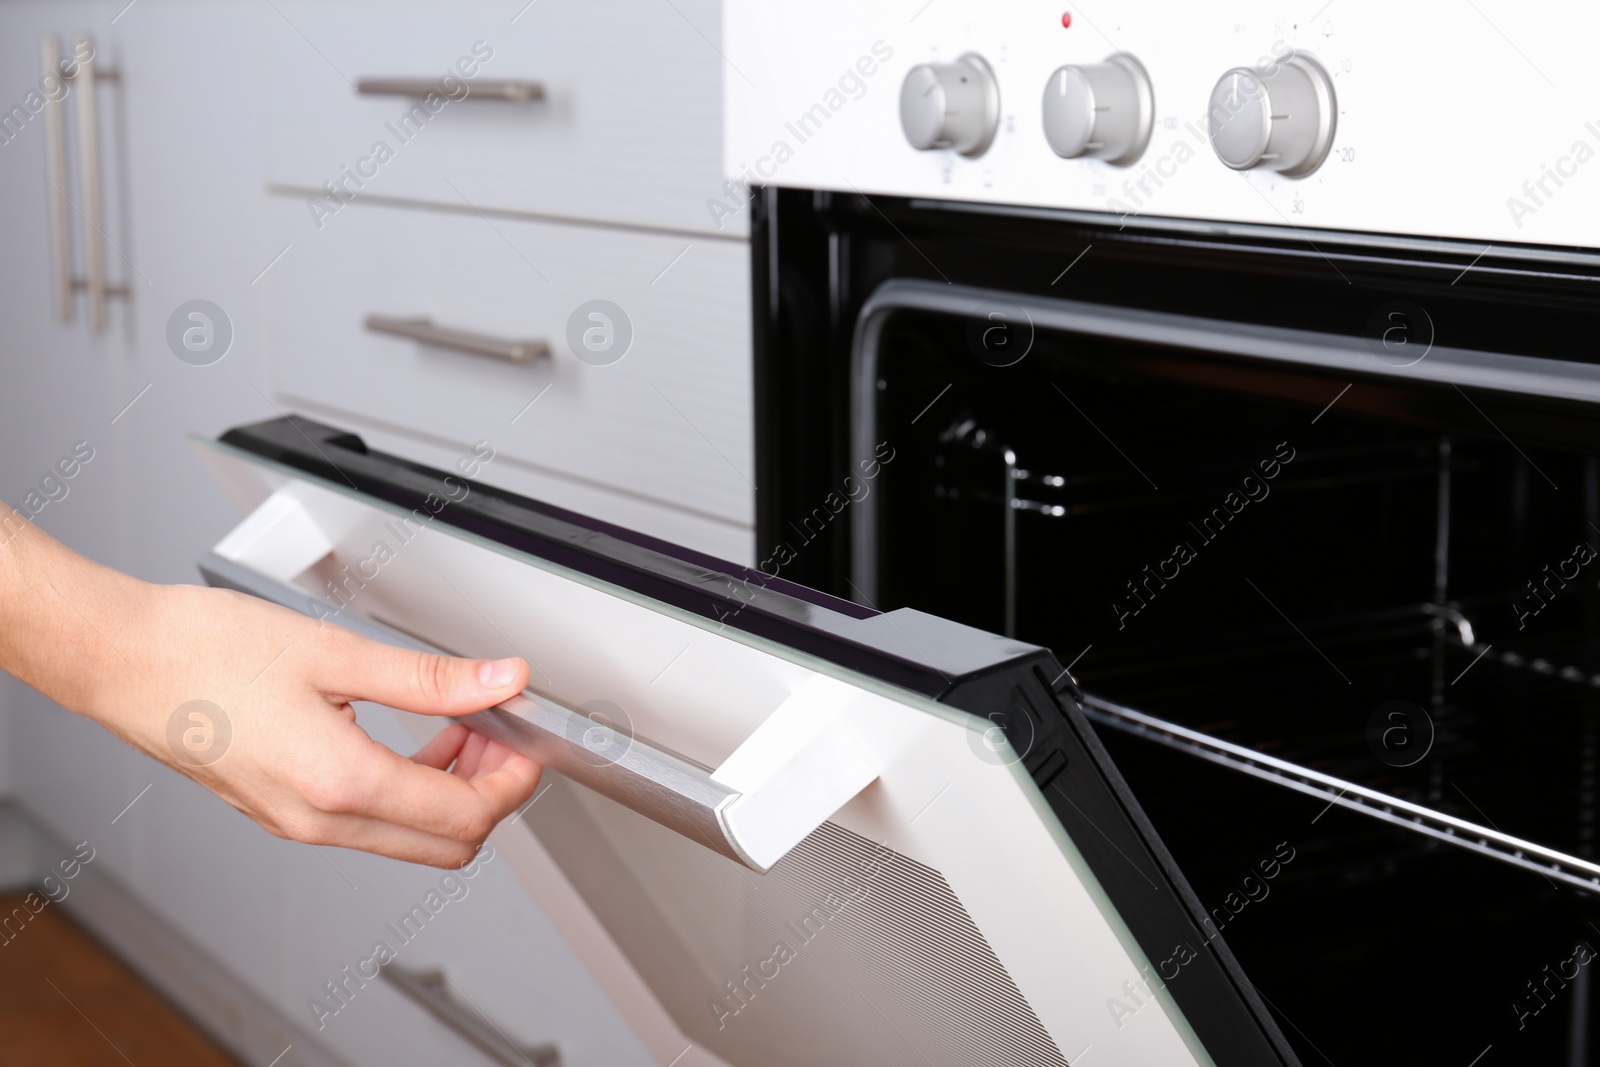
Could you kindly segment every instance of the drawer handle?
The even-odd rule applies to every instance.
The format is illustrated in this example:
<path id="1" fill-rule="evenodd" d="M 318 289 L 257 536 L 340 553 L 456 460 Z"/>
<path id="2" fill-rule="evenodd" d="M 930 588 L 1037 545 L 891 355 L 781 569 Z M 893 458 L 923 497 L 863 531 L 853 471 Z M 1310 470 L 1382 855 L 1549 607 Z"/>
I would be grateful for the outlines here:
<path id="1" fill-rule="evenodd" d="M 472 1006 L 463 1006 L 451 992 L 450 984 L 442 970 L 412 970 L 390 963 L 381 968 L 380 973 L 385 980 L 415 1001 L 451 1029 L 486 1053 L 494 1060 L 509 1067 L 560 1067 L 562 1058 L 554 1045 L 519 1046 L 506 1037 L 502 1031 Z"/>
<path id="2" fill-rule="evenodd" d="M 359 94 L 419 98 L 434 94 L 451 98 L 454 87 L 437 78 L 379 77 L 363 77 L 358 79 L 356 87 Z M 467 98 L 476 98 L 518 103 L 525 103 L 544 100 L 545 92 L 542 83 L 517 80 L 476 80 L 457 83 L 468 86 Z"/>
<path id="3" fill-rule="evenodd" d="M 510 340 L 436 325 L 426 317 L 400 318 L 370 313 L 365 320 L 365 326 L 369 331 L 407 338 L 426 344 L 518 363 L 527 363 L 550 355 L 550 345 L 542 340 Z"/>

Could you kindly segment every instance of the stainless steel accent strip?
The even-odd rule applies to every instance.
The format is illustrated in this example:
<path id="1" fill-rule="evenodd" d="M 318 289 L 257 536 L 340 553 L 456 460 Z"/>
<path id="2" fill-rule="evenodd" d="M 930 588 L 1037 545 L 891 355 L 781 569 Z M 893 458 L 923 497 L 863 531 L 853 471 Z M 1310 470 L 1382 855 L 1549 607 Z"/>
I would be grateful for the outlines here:
<path id="1" fill-rule="evenodd" d="M 856 457 L 870 456 L 877 441 L 876 408 L 878 366 L 883 330 L 890 316 L 902 309 L 966 315 L 983 303 L 1021 308 L 1037 329 L 1137 342 L 1182 351 L 1327 369 L 1347 373 L 1600 404 L 1600 365 L 1435 346 L 1415 364 L 1401 367 L 1384 362 L 1367 339 L 1041 297 L 985 288 L 894 278 L 879 285 L 863 304 L 855 324 L 851 356 L 851 446 Z M 877 600 L 876 547 L 880 493 L 862 499 L 852 516 L 852 579 L 865 603 Z"/>
<path id="2" fill-rule="evenodd" d="M 721 820 L 723 811 L 742 794 L 715 781 L 705 768 L 607 726 L 575 710 L 527 690 L 494 707 L 456 720 L 634 811 L 737 862 L 764 873 L 765 869 L 746 857 Z M 331 621 L 371 639 L 399 647 L 437 654 L 449 653 L 374 620 L 338 608 L 305 591 L 210 552 L 197 565 L 207 584 L 247 593 L 323 621 Z"/>
<path id="3" fill-rule="evenodd" d="M 67 198 L 68 170 L 64 107 L 62 99 L 48 99 L 44 106 L 44 137 L 45 141 L 48 215 L 52 261 L 51 288 L 58 318 L 61 323 L 71 323 L 75 310 L 69 210 Z M 59 38 L 47 35 L 40 40 L 41 78 L 52 78 L 64 85 Z"/>
<path id="4" fill-rule="evenodd" d="M 392 962 L 382 966 L 379 972 L 381 977 L 420 1005 L 451 1029 L 481 1050 L 496 1062 L 511 1067 L 561 1067 L 560 1053 L 552 1043 L 521 1047 L 513 1042 L 469 1002 L 464 1006 L 452 992 L 452 987 L 442 970 L 410 970 Z"/>
<path id="5" fill-rule="evenodd" d="M 437 326 L 427 317 L 399 318 L 374 313 L 366 316 L 364 326 L 370 331 L 407 338 L 421 343 L 518 363 L 525 363 L 550 356 L 550 345 L 544 340 L 509 340 L 452 328 Z"/>
<path id="6" fill-rule="evenodd" d="M 1600 891 L 1600 864 L 1565 853 L 1344 780 L 1258 752 L 1085 693 L 1082 705 L 1088 719 L 1170 747 L 1228 768 L 1322 800 L 1329 803 L 1486 856 L 1590 892 Z"/>
<path id="7" fill-rule="evenodd" d="M 104 226 L 101 159 L 99 145 L 96 57 L 87 39 L 79 41 L 77 51 L 91 57 L 80 62 L 74 77 L 76 84 L 78 136 L 82 187 L 80 212 L 84 221 L 84 288 L 87 294 L 89 326 L 94 332 L 102 332 L 106 326 L 107 286 L 103 230 Z"/>
<path id="8" fill-rule="evenodd" d="M 458 87 L 448 87 L 442 79 L 434 77 L 362 77 L 357 80 L 356 88 L 359 94 L 419 98 L 434 94 L 448 98 L 463 85 L 469 90 L 463 99 L 476 98 L 518 103 L 544 100 L 545 92 L 542 83 L 523 80 L 461 80 Z"/>

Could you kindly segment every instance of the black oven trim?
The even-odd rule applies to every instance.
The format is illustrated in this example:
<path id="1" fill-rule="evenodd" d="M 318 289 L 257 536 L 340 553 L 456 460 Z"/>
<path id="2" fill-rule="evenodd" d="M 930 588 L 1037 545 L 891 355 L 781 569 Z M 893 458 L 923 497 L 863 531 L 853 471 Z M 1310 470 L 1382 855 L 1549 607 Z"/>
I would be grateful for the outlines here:
<path id="1" fill-rule="evenodd" d="M 1367 260 L 1378 250 L 1405 256 L 1475 259 L 1491 250 L 1499 260 L 1527 264 L 1542 270 L 1554 264 L 1593 272 L 1600 271 L 1600 251 L 1572 246 L 1502 244 L 1464 238 L 1443 238 L 1379 232 L 1311 228 L 1210 219 L 1138 214 L 1120 215 L 1099 211 L 960 201 L 948 201 L 911 197 L 905 202 L 915 210 L 982 216 L 1025 218 L 1083 226 L 1110 228 L 1114 220 L 1117 232 L 1147 233 L 1158 236 L 1184 236 L 1213 242 L 1218 238 L 1305 245 L 1314 240 L 1316 248 L 1352 248 Z"/>
<path id="2" fill-rule="evenodd" d="M 1374 308 L 1400 298 L 1425 307 L 1446 346 L 1582 365 L 1597 362 L 1592 338 L 1600 333 L 1600 251 L 1493 245 L 1351 233 L 1223 226 L 1153 218 L 1134 219 L 1041 209 L 765 186 L 750 201 L 757 545 L 780 545 L 850 467 L 856 446 L 849 429 L 852 353 L 862 306 L 881 284 L 900 279 L 989 288 L 1050 299 L 1063 291 L 1098 308 L 1186 315 L 1207 321 L 1307 329 L 1323 340 L 1365 340 Z M 852 516 L 845 514 L 783 569 L 785 578 L 852 599 Z M 1534 398 L 1492 394 L 1475 400 L 1509 435 L 1538 437 L 1541 426 L 1508 422 L 1533 410 Z M 1592 449 L 1596 434 L 1570 416 L 1579 405 L 1568 403 L 1562 438 Z M 1424 383 L 1373 375 L 1371 380 L 1415 393 Z M 1060 271 L 1092 248 L 1064 279 Z M 1447 400 L 1467 406 L 1446 386 Z"/>
<path id="3" fill-rule="evenodd" d="M 854 458 L 871 457 L 877 444 L 879 359 L 884 326 L 900 311 L 925 311 L 965 317 L 981 311 L 1008 315 L 1019 310 L 1034 329 L 1136 342 L 1188 352 L 1334 371 L 1350 377 L 1450 386 L 1600 406 L 1600 365 L 1438 346 L 1431 347 L 1415 362 L 1400 367 L 1380 359 L 1381 343 L 1368 339 L 1103 305 L 917 279 L 894 278 L 880 283 L 863 302 L 857 316 L 850 351 L 850 428 Z M 877 553 L 879 494 L 869 494 L 854 506 L 851 531 L 851 580 L 861 598 L 870 604 L 878 598 Z"/>

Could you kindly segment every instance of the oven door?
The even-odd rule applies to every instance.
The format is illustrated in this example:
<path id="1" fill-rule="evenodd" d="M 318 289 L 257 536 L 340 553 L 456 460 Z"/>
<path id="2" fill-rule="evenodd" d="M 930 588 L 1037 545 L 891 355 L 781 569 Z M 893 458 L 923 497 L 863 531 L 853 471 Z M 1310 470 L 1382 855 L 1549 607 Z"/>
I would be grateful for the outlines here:
<path id="1" fill-rule="evenodd" d="M 471 725 L 538 758 L 551 772 L 525 813 L 496 830 L 494 841 L 661 1063 L 745 1066 L 907 1064 L 1280 1064 L 1295 1062 L 1086 723 L 1067 673 L 1047 650 L 908 609 L 883 613 L 367 449 L 358 437 L 300 417 L 238 428 L 198 450 L 247 516 L 200 565 L 206 578 L 396 644 L 476 656 L 524 655 L 534 684 L 525 695 L 472 717 Z M 406 716 L 419 743 L 441 726 L 435 718 Z"/>

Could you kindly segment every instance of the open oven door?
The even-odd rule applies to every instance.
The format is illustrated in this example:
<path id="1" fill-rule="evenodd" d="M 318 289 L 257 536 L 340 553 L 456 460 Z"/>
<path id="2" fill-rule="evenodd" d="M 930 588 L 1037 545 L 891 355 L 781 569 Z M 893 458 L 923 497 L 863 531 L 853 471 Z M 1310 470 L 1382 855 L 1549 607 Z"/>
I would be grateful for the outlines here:
<path id="1" fill-rule="evenodd" d="M 248 516 L 200 564 L 205 578 L 395 643 L 476 656 L 524 655 L 534 667 L 530 691 L 468 722 L 538 758 L 551 770 L 533 805 L 495 832 L 495 843 L 662 1064 L 767 1067 L 834 1065 L 1293 1064 L 1295 1059 L 1086 724 L 1070 677 L 1049 651 L 906 609 L 883 613 L 366 448 L 358 437 L 297 416 L 237 428 L 199 451 Z M 420 741 L 442 725 L 435 718 L 406 716 Z"/>

